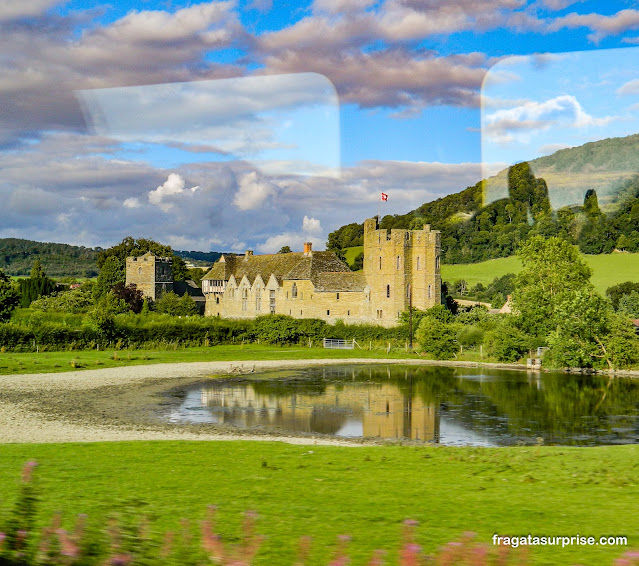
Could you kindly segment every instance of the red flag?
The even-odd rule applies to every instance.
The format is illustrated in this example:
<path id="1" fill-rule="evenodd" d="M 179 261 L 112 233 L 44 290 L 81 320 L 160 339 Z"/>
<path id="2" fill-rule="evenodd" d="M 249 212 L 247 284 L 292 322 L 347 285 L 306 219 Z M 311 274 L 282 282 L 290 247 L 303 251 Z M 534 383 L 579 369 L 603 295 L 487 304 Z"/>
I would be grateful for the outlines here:
<path id="1" fill-rule="evenodd" d="M 382 201 L 386 201 L 388 200 L 388 196 L 387 194 L 382 192 L 381 195 L 381 199 Z"/>

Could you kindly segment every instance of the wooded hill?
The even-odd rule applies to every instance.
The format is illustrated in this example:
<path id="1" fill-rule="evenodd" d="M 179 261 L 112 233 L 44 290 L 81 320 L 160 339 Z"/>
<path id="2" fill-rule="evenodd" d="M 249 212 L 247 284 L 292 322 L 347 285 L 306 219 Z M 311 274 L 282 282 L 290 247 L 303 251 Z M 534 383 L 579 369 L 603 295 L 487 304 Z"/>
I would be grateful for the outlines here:
<path id="1" fill-rule="evenodd" d="M 97 276 L 99 272 L 97 258 L 103 248 L 92 248 L 56 243 L 46 243 L 22 239 L 6 238 L 0 240 L 0 270 L 8 275 L 29 277 L 34 261 L 39 260 L 47 276 L 52 277 L 64 277 L 89 278 Z M 186 260 L 204 261 L 212 264 L 221 256 L 221 252 L 174 251 L 172 252 Z"/>
<path id="2" fill-rule="evenodd" d="M 35 261 L 39 260 L 46 274 L 51 277 L 61 277 L 65 276 L 78 277 L 94 277 L 99 273 L 96 264 L 97 249 L 56 243 L 45 243 L 22 239 L 7 238 L 0 240 L 0 268 L 6 275 L 23 276 L 28 277 Z"/>
<path id="3" fill-rule="evenodd" d="M 624 138 L 609 139 L 559 151 L 550 156 L 514 166 L 500 173 L 507 187 L 508 196 L 482 207 L 485 184 L 484 180 L 462 191 L 425 204 L 403 215 L 387 215 L 380 220 L 380 227 L 386 229 L 420 229 L 425 223 L 442 232 L 442 258 L 445 263 L 471 263 L 513 255 L 521 241 L 535 235 L 558 236 L 578 246 L 584 254 L 610 253 L 614 249 L 639 252 L 639 134 Z M 571 187 L 587 178 L 586 171 L 591 171 L 591 181 L 583 184 L 579 204 L 551 210 L 548 180 L 532 173 L 542 171 L 555 180 L 561 178 L 564 184 L 571 178 Z M 345 248 L 363 245 L 363 224 L 351 223 L 329 234 L 326 247 L 341 254 Z M 563 198 L 569 198 L 566 191 L 559 191 Z M 605 195 L 600 206 L 599 190 Z M 554 191 L 551 200 L 556 203 L 557 197 Z"/>

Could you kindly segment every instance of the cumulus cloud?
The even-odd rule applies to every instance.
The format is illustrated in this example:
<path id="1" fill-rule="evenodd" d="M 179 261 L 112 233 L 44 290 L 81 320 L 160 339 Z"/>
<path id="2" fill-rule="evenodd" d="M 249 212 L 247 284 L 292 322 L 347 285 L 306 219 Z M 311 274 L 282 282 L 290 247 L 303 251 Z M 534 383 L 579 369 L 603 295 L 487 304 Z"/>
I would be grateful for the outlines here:
<path id="1" fill-rule="evenodd" d="M 138 198 L 132 197 L 133 198 L 128 198 L 123 201 L 123 206 L 126 208 L 138 208 L 142 206 L 141 203 Z"/>
<path id="2" fill-rule="evenodd" d="M 185 189 L 185 181 L 178 173 L 170 173 L 165 182 L 154 190 L 148 192 L 148 199 L 150 203 L 160 207 L 165 211 L 170 210 L 173 206 L 173 202 L 176 196 L 194 193 L 201 188 L 198 186 L 191 187 L 190 189 Z"/>
<path id="3" fill-rule="evenodd" d="M 516 107 L 498 110 L 487 116 L 485 121 L 484 134 L 492 141 L 498 143 L 511 143 L 517 139 L 522 140 L 527 139 L 527 135 L 536 130 L 546 130 L 554 126 L 567 126 L 577 128 L 596 126 L 604 126 L 617 118 L 613 116 L 595 117 L 587 113 L 576 98 L 571 95 L 562 95 L 542 102 L 530 101 Z"/>
<path id="4" fill-rule="evenodd" d="M 476 106 L 479 101 L 479 88 L 486 72 L 487 59 L 483 54 L 477 53 L 439 57 L 431 52 L 416 53 L 405 48 L 394 48 L 372 53 L 358 52 L 316 54 L 311 58 L 309 53 L 297 49 L 266 57 L 265 64 L 268 72 L 290 73 L 309 68 L 328 77 L 335 85 L 343 102 L 350 102 L 366 108 L 379 106 L 388 107 L 421 107 L 440 104 L 466 106 Z"/>
<path id="5" fill-rule="evenodd" d="M 90 28 L 78 35 L 76 29 L 86 25 L 81 12 L 64 17 L 43 13 L 50 2 L 33 0 L 25 2 L 4 2 L 0 10 L 0 34 L 2 41 L 3 57 L 0 61 L 0 86 L 3 102 L 0 106 L 0 144 L 12 144 L 22 137 L 32 138 L 39 131 L 63 130 L 82 131 L 84 125 L 79 106 L 72 92 L 78 89 L 237 76 L 241 71 L 232 65 L 222 65 L 206 62 L 205 56 L 215 50 L 225 48 L 245 35 L 233 10 L 233 2 L 207 2 L 172 12 L 164 11 L 131 12 L 116 22 Z M 27 20 L 19 18 L 10 22 L 4 21 L 12 14 L 28 15 L 32 12 L 34 17 Z"/>
<path id="6" fill-rule="evenodd" d="M 240 177 L 238 184 L 238 190 L 232 203 L 239 209 L 244 211 L 257 209 L 263 206 L 268 198 L 276 194 L 277 190 L 274 184 L 258 175 L 255 170 Z"/>
<path id="7" fill-rule="evenodd" d="M 303 219 L 302 225 L 302 229 L 304 233 L 318 233 L 322 231 L 320 220 L 315 218 L 310 218 L 305 215 Z"/>

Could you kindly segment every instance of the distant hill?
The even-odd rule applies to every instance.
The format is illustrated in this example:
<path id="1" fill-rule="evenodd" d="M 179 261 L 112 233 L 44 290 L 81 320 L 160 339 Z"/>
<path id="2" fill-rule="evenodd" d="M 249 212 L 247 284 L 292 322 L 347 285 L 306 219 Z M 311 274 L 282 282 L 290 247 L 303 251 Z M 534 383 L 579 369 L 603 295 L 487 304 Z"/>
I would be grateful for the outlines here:
<path id="1" fill-rule="evenodd" d="M 575 147 L 560 150 L 548 156 L 541 157 L 528 162 L 533 174 L 544 179 L 549 187 L 549 197 L 553 208 L 557 209 L 562 207 L 581 204 L 587 191 L 593 190 L 597 192 L 599 203 L 603 210 L 610 212 L 618 202 L 627 195 L 620 194 L 629 180 L 639 172 L 639 133 L 630 136 L 600 140 Z M 507 196 L 507 168 L 485 182 L 485 203 Z"/>
<path id="2" fill-rule="evenodd" d="M 35 259 L 40 261 L 46 274 L 50 277 L 95 277 L 99 272 L 96 261 L 96 256 L 103 248 L 92 248 L 56 243 L 46 243 L 22 239 L 6 238 L 0 240 L 0 268 L 6 275 L 29 277 Z M 196 263 L 201 262 L 212 264 L 221 256 L 222 252 L 179 251 L 173 252 L 186 260 L 191 260 Z"/>
<path id="3" fill-rule="evenodd" d="M 29 277 L 35 259 L 39 260 L 46 274 L 51 277 L 61 277 L 65 276 L 80 277 L 92 277 L 97 275 L 96 256 L 98 250 L 81 246 L 74 246 L 66 244 L 52 243 L 45 243 L 22 239 L 10 238 L 0 239 L 0 270 L 9 275 Z"/>
<path id="4" fill-rule="evenodd" d="M 444 263 L 473 263 L 512 255 L 520 243 L 532 235 L 559 236 L 578 246 L 584 254 L 609 253 L 615 249 L 639 252 L 639 134 L 621 138 L 612 138 L 558 151 L 551 155 L 516 165 L 461 191 L 425 204 L 403 215 L 387 215 L 380 219 L 380 228 L 417 229 L 428 223 L 442 234 L 442 258 Z M 345 249 L 363 245 L 363 224 L 350 223 L 329 234 L 327 248 L 345 255 Z"/>
<path id="5" fill-rule="evenodd" d="M 196 251 L 174 250 L 174 253 L 179 256 L 183 259 L 187 261 L 191 261 L 197 264 L 198 263 L 212 264 L 216 262 L 225 252 L 206 252 Z"/>

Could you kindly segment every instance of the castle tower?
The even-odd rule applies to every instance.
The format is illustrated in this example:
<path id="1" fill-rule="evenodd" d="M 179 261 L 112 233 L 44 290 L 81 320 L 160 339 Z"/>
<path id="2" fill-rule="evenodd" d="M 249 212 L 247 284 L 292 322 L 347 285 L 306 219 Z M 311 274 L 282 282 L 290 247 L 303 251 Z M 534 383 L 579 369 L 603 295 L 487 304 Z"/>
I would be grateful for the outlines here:
<path id="1" fill-rule="evenodd" d="M 364 224 L 364 272 L 370 291 L 370 316 L 379 323 L 388 326 L 396 325 L 401 312 L 408 310 L 410 303 L 415 308 L 425 310 L 441 303 L 441 287 L 440 264 L 441 238 L 440 232 L 431 230 L 429 225 L 425 225 L 423 230 L 378 230 L 376 219 L 367 219 Z"/>
<path id="2" fill-rule="evenodd" d="M 144 296 L 155 300 L 161 296 L 165 292 L 173 291 L 172 258 L 166 257 L 157 257 L 148 252 L 142 256 L 136 257 L 128 257 L 126 260 L 126 285 L 135 284 L 138 290 L 142 290 Z"/>

